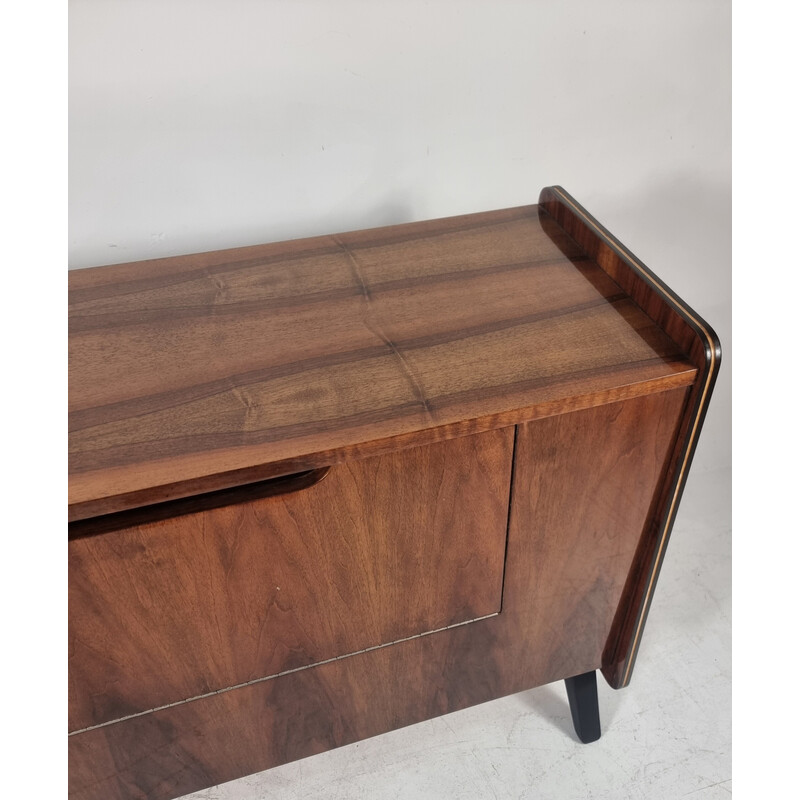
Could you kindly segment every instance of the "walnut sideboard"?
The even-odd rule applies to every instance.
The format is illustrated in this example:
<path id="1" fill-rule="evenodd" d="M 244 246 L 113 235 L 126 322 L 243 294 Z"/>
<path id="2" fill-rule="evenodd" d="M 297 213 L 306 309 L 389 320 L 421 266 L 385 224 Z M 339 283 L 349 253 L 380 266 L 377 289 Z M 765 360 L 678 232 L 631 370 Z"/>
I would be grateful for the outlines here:
<path id="1" fill-rule="evenodd" d="M 628 685 L 666 546 L 720 362 L 719 341 L 706 323 L 558 186 L 542 190 L 538 205 L 282 243 L 74 271 L 70 274 L 69 787 L 74 800 L 164 800 L 517 691 L 564 679 L 578 735 L 585 742 L 599 737 L 595 670 L 615 689 Z"/>

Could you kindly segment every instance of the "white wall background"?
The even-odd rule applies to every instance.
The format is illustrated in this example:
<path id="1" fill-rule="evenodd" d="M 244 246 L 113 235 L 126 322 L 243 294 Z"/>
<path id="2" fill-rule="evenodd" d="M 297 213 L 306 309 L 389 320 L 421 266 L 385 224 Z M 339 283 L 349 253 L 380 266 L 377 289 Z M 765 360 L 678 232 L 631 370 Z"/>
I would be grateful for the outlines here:
<path id="1" fill-rule="evenodd" d="M 614 0 L 531 2 L 449 0 L 377 2 L 350 0 L 72 0 L 70 7 L 70 267 L 82 267 L 299 237 L 534 203 L 542 186 L 560 183 L 717 329 L 724 351 L 723 369 L 695 461 L 694 474 L 730 465 L 731 24 L 729 3 L 722 0 Z"/>

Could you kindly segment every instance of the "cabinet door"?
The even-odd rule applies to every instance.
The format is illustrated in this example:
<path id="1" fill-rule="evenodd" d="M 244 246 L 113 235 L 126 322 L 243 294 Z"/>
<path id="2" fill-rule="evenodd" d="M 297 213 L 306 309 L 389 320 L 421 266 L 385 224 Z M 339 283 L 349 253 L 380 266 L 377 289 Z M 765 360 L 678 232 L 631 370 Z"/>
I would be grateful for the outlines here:
<path id="1" fill-rule="evenodd" d="M 257 499 L 137 525 L 70 541 L 70 730 L 76 730 L 184 700 L 494 614 L 500 611 L 513 439 L 513 427 L 338 465 L 319 483 L 293 493 Z"/>

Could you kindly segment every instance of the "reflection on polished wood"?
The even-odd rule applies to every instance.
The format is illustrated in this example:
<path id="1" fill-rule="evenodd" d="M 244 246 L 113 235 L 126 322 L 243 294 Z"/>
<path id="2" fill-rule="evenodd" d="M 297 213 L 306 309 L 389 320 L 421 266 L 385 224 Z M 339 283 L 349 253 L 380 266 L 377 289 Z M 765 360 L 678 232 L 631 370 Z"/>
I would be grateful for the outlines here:
<path id="1" fill-rule="evenodd" d="M 259 470 L 253 481 L 411 444 L 422 444 L 559 411 L 692 383 L 695 371 L 677 347 L 549 217 L 530 207 L 309 240 L 70 272 L 70 507 L 73 520 L 226 486 L 242 483 L 237 471 Z"/>

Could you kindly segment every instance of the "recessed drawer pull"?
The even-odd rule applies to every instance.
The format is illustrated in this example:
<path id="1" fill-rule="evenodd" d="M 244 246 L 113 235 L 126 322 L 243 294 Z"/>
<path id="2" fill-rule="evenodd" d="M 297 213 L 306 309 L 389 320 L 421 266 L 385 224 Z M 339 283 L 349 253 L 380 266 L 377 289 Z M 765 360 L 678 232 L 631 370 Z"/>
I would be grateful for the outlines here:
<path id="1" fill-rule="evenodd" d="M 320 467 L 231 488 L 208 492 L 201 495 L 182 498 L 75 522 L 69 523 L 69 540 L 109 532 L 134 525 L 139 525 L 188 514 L 269 497 L 288 494 L 309 488 L 320 482 L 330 472 L 331 466 Z"/>

